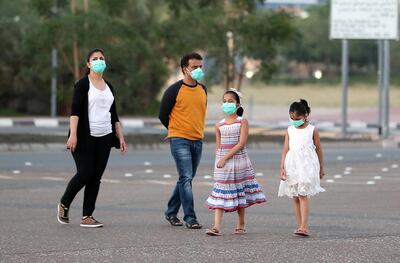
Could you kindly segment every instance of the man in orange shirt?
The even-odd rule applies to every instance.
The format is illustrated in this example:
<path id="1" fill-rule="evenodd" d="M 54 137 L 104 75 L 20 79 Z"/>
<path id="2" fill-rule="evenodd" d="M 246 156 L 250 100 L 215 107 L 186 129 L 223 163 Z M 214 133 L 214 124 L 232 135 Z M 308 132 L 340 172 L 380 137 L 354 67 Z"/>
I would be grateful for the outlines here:
<path id="1" fill-rule="evenodd" d="M 191 53 L 182 57 L 181 62 L 181 68 L 184 78 L 169 87 L 165 92 L 162 99 L 160 109 L 159 118 L 162 123 L 168 130 L 168 137 L 170 144 L 171 152 L 174 158 L 179 176 L 177 183 L 168 203 L 168 207 L 165 212 L 165 216 L 167 220 L 173 226 L 182 226 L 183 224 L 177 216 L 181 204 L 184 212 L 184 220 L 187 228 L 194 229 L 199 229 L 203 226 L 198 222 L 195 214 L 192 187 L 192 181 L 194 177 L 201 158 L 202 150 L 202 140 L 204 136 L 204 130 L 206 113 L 207 95 L 206 87 L 198 82 L 204 75 L 202 68 L 202 57 L 196 53 Z"/>

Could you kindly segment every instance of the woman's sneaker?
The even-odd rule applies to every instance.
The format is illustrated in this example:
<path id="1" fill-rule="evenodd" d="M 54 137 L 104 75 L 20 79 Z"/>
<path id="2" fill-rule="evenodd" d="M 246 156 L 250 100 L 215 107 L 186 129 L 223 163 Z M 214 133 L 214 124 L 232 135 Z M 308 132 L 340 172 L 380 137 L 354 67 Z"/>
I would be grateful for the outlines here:
<path id="1" fill-rule="evenodd" d="M 68 216 L 69 209 L 64 206 L 60 203 L 59 203 L 57 207 L 58 211 L 57 218 L 59 223 L 64 224 L 68 224 L 69 222 L 69 214 Z"/>
<path id="2" fill-rule="evenodd" d="M 82 217 L 80 225 L 82 227 L 94 228 L 103 227 L 103 224 L 100 222 L 96 220 L 91 216 L 84 216 L 86 217 Z"/>

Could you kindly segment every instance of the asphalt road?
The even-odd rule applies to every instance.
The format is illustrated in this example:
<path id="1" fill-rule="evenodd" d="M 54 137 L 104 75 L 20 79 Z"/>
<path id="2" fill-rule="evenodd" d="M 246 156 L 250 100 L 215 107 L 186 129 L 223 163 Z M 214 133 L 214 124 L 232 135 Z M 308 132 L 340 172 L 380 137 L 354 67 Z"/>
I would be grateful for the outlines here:
<path id="1" fill-rule="evenodd" d="M 113 152 L 104 176 L 94 216 L 106 225 L 101 229 L 83 229 L 79 227 L 82 204 L 82 194 L 78 195 L 71 208 L 71 225 L 60 225 L 56 219 L 56 204 L 75 168 L 70 154 L 65 151 L 37 152 L 0 152 L 0 262 L 211 262 L 397 262 L 400 255 L 400 149 L 383 149 L 376 143 L 346 143 L 325 143 L 326 171 L 327 175 L 322 184 L 326 191 L 311 199 L 310 228 L 312 236 L 305 239 L 291 236 L 295 223 L 290 199 L 277 197 L 280 144 L 262 144 L 249 150 L 259 181 L 268 197 L 268 203 L 248 208 L 246 217 L 248 234 L 241 236 L 234 235 L 235 213 L 228 213 L 224 217 L 222 238 L 205 236 L 204 230 L 189 230 L 182 227 L 171 227 L 163 218 L 163 211 L 176 179 L 175 167 L 167 145 L 162 145 L 158 150 L 136 149 L 123 156 Z M 206 227 L 212 226 L 213 214 L 203 205 L 212 187 L 213 145 L 205 145 L 203 158 L 194 182 L 195 204 L 200 222 Z"/>

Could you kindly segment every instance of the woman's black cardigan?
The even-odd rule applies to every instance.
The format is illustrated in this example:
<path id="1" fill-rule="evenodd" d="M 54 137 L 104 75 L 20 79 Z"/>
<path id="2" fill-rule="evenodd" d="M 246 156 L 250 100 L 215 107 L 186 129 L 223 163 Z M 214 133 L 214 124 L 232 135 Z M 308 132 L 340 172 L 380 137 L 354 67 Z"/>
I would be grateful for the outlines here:
<path id="1" fill-rule="evenodd" d="M 75 83 L 71 109 L 71 116 L 78 116 L 79 118 L 77 129 L 77 141 L 76 152 L 80 152 L 88 150 L 88 142 L 90 138 L 90 132 L 88 106 L 89 79 L 87 75 L 86 76 L 81 79 Z M 119 140 L 116 135 L 115 124 L 117 122 L 119 122 L 115 104 L 115 98 L 114 91 L 111 84 L 106 81 L 106 82 L 114 96 L 114 100 L 112 105 L 110 109 L 111 116 L 112 132 L 113 139 L 112 143 L 112 147 L 120 148 Z"/>

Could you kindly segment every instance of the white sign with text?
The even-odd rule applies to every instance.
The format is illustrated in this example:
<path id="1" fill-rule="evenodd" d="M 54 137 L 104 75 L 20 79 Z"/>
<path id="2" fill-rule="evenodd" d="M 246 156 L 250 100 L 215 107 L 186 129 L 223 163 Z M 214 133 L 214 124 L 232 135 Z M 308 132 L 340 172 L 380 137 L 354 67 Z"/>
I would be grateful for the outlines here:
<path id="1" fill-rule="evenodd" d="M 399 21 L 399 0 L 331 0 L 330 34 L 330 39 L 398 39 L 399 35 L 398 29 Z"/>

